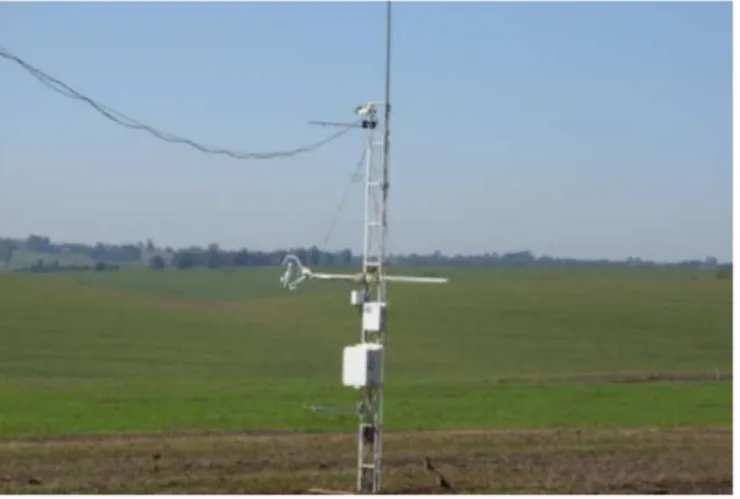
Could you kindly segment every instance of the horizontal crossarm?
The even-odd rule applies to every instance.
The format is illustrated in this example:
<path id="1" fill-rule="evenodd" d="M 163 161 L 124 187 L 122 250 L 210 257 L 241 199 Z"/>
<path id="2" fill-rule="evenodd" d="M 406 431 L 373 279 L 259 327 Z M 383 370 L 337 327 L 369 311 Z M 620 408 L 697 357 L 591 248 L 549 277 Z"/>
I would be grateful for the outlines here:
<path id="1" fill-rule="evenodd" d="M 315 279 L 333 281 L 348 281 L 362 283 L 367 281 L 374 282 L 384 281 L 389 282 L 427 284 L 443 284 L 449 282 L 448 278 L 438 277 L 424 277 L 392 275 L 384 275 L 379 279 L 374 276 L 369 276 L 364 273 L 347 274 L 314 272 L 309 268 L 303 265 L 295 255 L 287 255 L 283 261 L 285 269 L 280 283 L 285 287 L 291 290 L 295 290 L 300 283 L 308 279 Z"/>

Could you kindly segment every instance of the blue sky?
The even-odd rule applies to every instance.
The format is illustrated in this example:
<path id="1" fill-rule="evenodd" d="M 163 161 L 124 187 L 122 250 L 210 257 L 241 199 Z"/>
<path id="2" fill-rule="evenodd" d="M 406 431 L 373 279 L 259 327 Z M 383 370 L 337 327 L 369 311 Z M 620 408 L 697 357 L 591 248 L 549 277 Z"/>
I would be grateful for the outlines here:
<path id="1" fill-rule="evenodd" d="M 555 256 L 624 258 L 631 255 L 660 260 L 714 257 L 729 261 L 732 247 L 732 5 L 715 3 L 398 3 L 394 8 L 393 104 L 394 108 L 390 211 L 390 251 L 501 252 L 527 250 Z M 0 3 L 0 44 L 95 99 L 158 128 L 218 146 L 245 151 L 285 150 L 318 140 L 330 131 L 305 124 L 310 119 L 347 120 L 356 104 L 382 98 L 385 6 L 381 3 L 137 3 Z M 262 249 L 321 243 L 364 145 L 359 131 L 309 155 L 270 161 L 238 161 L 207 155 L 117 126 L 84 105 L 52 93 L 11 62 L 0 60 L 3 94 L 0 133 L 0 232 L 4 235 L 46 234 L 57 240 L 125 242 L 153 238 L 160 244 L 177 246 L 218 242 L 222 247 Z M 356 182 L 328 246 L 360 248 L 362 189 Z"/>

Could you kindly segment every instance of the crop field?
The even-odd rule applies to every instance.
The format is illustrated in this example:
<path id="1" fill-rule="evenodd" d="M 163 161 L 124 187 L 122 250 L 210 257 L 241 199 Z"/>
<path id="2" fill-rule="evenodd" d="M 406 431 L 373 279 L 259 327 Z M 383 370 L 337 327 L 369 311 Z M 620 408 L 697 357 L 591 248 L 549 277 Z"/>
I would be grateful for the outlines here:
<path id="1" fill-rule="evenodd" d="M 341 349 L 359 339 L 359 316 L 350 305 L 348 285 L 312 282 L 291 293 L 278 287 L 279 269 L 164 271 L 125 269 L 118 272 L 0 275 L 0 493 L 152 493 L 297 492 L 316 487 L 350 490 L 354 487 L 356 416 L 346 411 L 359 399 L 352 389 L 341 387 Z M 443 286 L 391 285 L 387 360 L 385 489 L 389 492 L 445 492 L 423 465 L 428 456 L 458 492 L 575 493 L 731 493 L 732 487 L 732 281 L 707 272 L 654 269 L 433 269 L 452 280 Z"/>

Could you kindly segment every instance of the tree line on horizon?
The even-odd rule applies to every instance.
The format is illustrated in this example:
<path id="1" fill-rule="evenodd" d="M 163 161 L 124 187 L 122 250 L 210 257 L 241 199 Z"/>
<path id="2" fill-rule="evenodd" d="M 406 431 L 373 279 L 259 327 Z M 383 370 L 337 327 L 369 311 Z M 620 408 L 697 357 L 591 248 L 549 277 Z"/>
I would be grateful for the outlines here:
<path id="1" fill-rule="evenodd" d="M 185 248 L 159 247 L 151 239 L 133 244 L 113 244 L 55 243 L 45 236 L 31 235 L 25 239 L 0 238 L 0 265 L 9 263 L 17 252 L 27 251 L 50 256 L 47 260 L 39 258 L 27 267 L 16 270 L 32 271 L 95 270 L 115 270 L 126 265 L 145 265 L 154 270 L 162 270 L 169 267 L 184 270 L 195 268 L 259 267 L 280 265 L 286 254 L 293 253 L 306 265 L 319 267 L 352 266 L 361 264 L 361 256 L 355 254 L 349 249 L 334 251 L 321 250 L 317 246 L 269 251 L 241 250 L 223 250 L 215 242 L 205 247 L 192 246 Z M 494 252 L 472 255 L 448 255 L 436 251 L 428 254 L 394 254 L 389 257 L 390 264 L 415 266 L 424 265 L 469 267 L 484 266 L 525 267 L 572 267 L 595 266 L 624 267 L 676 267 L 694 269 L 731 269 L 731 263 L 720 264 L 716 258 L 708 257 L 703 260 L 687 260 L 679 262 L 657 262 L 631 257 L 624 260 L 560 258 L 545 256 L 535 256 L 530 250 L 500 254 Z M 59 263 L 61 255 L 75 255 L 85 257 L 90 264 L 69 264 Z"/>

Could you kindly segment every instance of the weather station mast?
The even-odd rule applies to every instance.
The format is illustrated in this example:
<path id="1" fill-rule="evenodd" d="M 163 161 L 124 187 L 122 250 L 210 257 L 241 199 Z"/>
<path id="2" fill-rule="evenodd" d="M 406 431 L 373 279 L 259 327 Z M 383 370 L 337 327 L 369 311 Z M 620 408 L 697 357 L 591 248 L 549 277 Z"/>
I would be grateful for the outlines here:
<path id="1" fill-rule="evenodd" d="M 357 405 L 358 425 L 357 492 L 363 494 L 380 493 L 383 457 L 383 410 L 385 377 L 384 370 L 384 354 L 388 323 L 387 316 L 388 294 L 387 284 L 391 282 L 425 284 L 441 284 L 449 282 L 447 278 L 392 275 L 386 274 L 387 252 L 390 137 L 391 0 L 386 2 L 385 100 L 371 101 L 354 109 L 360 120 L 352 124 L 314 122 L 318 124 L 360 128 L 366 131 L 364 188 L 365 198 L 362 268 L 358 274 L 348 274 L 315 272 L 306 266 L 294 255 L 287 255 L 284 260 L 284 272 L 280 283 L 292 291 L 303 281 L 311 279 L 355 282 L 360 288 L 351 292 L 350 303 L 361 310 L 360 343 L 344 347 L 342 362 L 342 385 L 361 391 L 361 400 Z M 377 140 L 379 108 L 383 113 L 382 140 Z"/>

